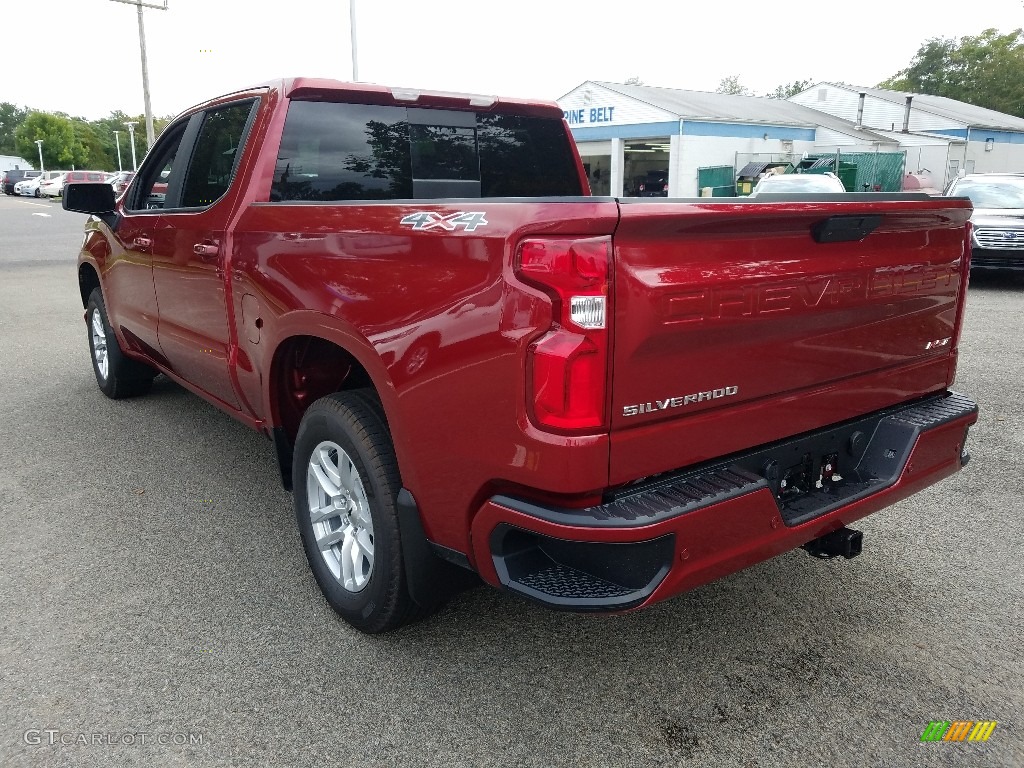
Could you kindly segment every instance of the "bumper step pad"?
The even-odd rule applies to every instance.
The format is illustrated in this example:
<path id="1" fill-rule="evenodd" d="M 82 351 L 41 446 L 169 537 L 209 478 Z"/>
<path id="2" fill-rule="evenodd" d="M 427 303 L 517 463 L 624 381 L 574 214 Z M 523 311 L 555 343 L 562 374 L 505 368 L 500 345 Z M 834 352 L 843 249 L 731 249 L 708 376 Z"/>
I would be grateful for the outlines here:
<path id="1" fill-rule="evenodd" d="M 974 416 L 978 406 L 963 394 L 949 394 L 886 410 L 830 428 L 790 438 L 698 468 L 652 477 L 607 494 L 604 503 L 579 510 L 545 507 L 507 496 L 493 497 L 495 504 L 546 522 L 577 528 L 635 528 L 668 520 L 764 489 L 771 492 L 786 527 L 798 526 L 896 484 L 922 434 Z M 493 529 L 489 545 L 499 580 L 506 588 L 549 606 L 578 611 L 627 609 L 646 600 L 670 572 L 676 537 L 672 534 L 640 542 L 602 543 L 554 538 L 503 523 Z M 966 450 L 958 458 L 966 464 Z"/>

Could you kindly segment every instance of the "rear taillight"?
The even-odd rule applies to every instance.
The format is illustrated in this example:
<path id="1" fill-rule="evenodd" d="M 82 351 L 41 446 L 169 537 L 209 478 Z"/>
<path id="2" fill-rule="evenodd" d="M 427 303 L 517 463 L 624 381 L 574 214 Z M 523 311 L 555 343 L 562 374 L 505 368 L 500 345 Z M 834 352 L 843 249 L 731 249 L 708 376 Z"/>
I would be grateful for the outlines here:
<path id="1" fill-rule="evenodd" d="M 529 346 L 527 364 L 528 407 L 537 426 L 561 431 L 593 431 L 607 425 L 606 406 L 609 335 L 608 324 L 610 306 L 609 277 L 611 242 L 610 236 L 581 239 L 527 239 L 519 246 L 516 262 L 516 273 L 525 282 L 541 288 L 552 301 L 551 325 L 545 334 Z"/>

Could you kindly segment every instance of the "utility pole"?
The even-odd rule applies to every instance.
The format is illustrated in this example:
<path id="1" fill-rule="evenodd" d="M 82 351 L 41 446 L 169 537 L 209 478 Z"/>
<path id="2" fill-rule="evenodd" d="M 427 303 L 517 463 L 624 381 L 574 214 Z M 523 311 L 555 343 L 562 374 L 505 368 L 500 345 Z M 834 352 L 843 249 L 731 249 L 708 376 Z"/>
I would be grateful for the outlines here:
<path id="1" fill-rule="evenodd" d="M 117 149 L 118 162 L 119 168 L 119 172 L 123 171 L 120 143 L 119 140 L 119 135 L 120 131 L 115 130 L 114 132 Z"/>
<path id="2" fill-rule="evenodd" d="M 137 171 L 136 148 L 134 138 L 134 130 L 137 123 L 133 121 L 124 123 L 129 130 L 131 147 L 132 153 L 133 171 Z"/>
<path id="3" fill-rule="evenodd" d="M 43 162 L 42 148 L 43 142 L 42 138 L 34 141 L 36 142 L 38 148 L 40 163 L 40 172 L 44 172 L 45 170 Z"/>
<path id="4" fill-rule="evenodd" d="M 350 10 L 350 28 L 351 44 L 352 66 L 352 81 L 357 83 L 359 79 L 358 72 L 357 49 L 356 16 L 356 0 L 349 0 Z"/>
<path id="5" fill-rule="evenodd" d="M 151 8 L 159 10 L 168 10 L 167 0 L 165 0 L 160 4 L 142 2 L 142 0 L 112 0 L 116 2 L 135 5 L 137 9 L 142 73 L 145 114 L 147 149 L 154 143 L 155 137 L 151 105 L 148 72 L 148 66 L 143 15 L 143 7 Z"/>

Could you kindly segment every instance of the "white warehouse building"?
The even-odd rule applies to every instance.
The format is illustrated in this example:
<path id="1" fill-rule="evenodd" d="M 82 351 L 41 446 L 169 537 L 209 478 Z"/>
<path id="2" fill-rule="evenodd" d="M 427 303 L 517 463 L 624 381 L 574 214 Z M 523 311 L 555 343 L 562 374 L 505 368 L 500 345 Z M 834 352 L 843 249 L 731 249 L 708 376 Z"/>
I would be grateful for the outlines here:
<path id="1" fill-rule="evenodd" d="M 807 165 L 806 159 L 828 155 L 849 189 L 901 189 L 901 179 L 908 173 L 931 180 L 926 186 L 941 189 L 960 171 L 1024 171 L 1024 120 L 951 100 L 921 95 L 906 99 L 911 94 L 821 83 L 785 100 L 593 81 L 586 81 L 558 100 L 580 151 L 594 195 L 696 197 L 701 193 L 730 194 L 741 170 L 752 175 L 774 164 Z M 885 188 L 874 183 L 870 171 L 873 157 L 889 168 Z M 861 159 L 855 185 L 840 169 L 843 156 Z"/>
<path id="2" fill-rule="evenodd" d="M 1024 119 L 944 97 L 826 83 L 817 84 L 791 97 L 790 101 L 863 126 L 896 138 L 907 152 L 907 169 L 929 168 L 936 179 L 946 184 L 962 170 L 967 173 L 1024 172 Z M 944 167 L 940 160 L 942 153 L 935 148 L 947 147 Z"/>

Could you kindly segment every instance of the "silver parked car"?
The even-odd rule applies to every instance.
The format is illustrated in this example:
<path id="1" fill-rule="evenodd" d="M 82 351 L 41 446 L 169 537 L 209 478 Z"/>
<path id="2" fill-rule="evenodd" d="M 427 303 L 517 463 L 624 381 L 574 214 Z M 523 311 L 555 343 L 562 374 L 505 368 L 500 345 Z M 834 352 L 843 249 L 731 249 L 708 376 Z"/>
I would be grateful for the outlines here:
<path id="1" fill-rule="evenodd" d="M 946 192 L 948 196 L 969 197 L 974 205 L 971 221 L 973 225 L 971 270 L 1005 270 L 1024 271 L 1024 174 L 989 173 L 985 174 L 971 174 L 955 179 Z"/>

